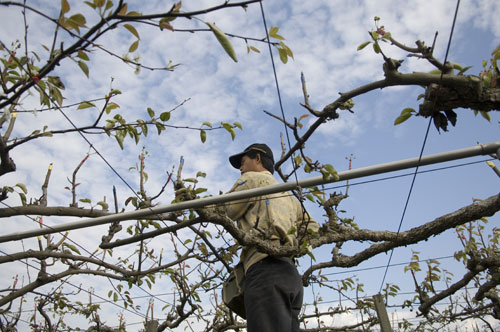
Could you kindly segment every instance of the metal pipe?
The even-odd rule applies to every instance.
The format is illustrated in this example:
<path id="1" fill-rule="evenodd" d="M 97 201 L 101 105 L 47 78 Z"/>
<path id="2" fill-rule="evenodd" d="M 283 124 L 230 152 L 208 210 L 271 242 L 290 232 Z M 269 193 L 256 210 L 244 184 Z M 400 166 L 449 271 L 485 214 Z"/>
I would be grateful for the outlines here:
<path id="1" fill-rule="evenodd" d="M 131 211 L 72 222 L 60 225 L 56 225 L 41 229 L 37 229 L 0 236 L 0 243 L 19 240 L 31 237 L 106 224 L 118 221 L 138 219 L 154 215 L 159 215 L 164 213 L 188 209 L 194 209 L 203 207 L 208 205 L 217 204 L 274 193 L 289 191 L 300 187 L 305 188 L 329 183 L 342 181 L 411 168 L 471 157 L 481 155 L 486 155 L 497 153 L 497 158 L 500 157 L 500 141 L 498 141 L 467 148 L 425 156 L 421 158 L 414 158 L 344 171 L 338 173 L 339 179 L 336 181 L 330 178 L 325 180 L 322 176 L 314 177 L 294 182 L 289 182 L 216 196 L 198 199 L 195 200 Z"/>

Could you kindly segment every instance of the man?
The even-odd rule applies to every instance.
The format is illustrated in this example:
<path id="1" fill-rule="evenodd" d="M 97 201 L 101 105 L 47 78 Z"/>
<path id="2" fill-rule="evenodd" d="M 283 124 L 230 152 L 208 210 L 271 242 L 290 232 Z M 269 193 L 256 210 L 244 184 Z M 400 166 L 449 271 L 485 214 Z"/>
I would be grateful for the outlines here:
<path id="1" fill-rule="evenodd" d="M 272 257 L 251 247 L 244 247 L 240 257 L 240 262 L 244 267 L 246 280 L 245 281 L 244 299 L 248 332 L 262 332 L 299 331 L 298 315 L 301 309 L 303 297 L 303 289 L 301 277 L 291 259 L 287 257 Z M 308 214 L 304 212 L 300 203 L 294 196 L 288 193 L 277 193 L 243 200 L 226 204 L 226 213 L 232 219 L 237 221 L 240 229 L 251 234 L 270 241 L 276 245 L 299 245 L 295 234 L 306 227 L 315 232 L 319 229 L 318 225 Z M 274 161 L 272 152 L 267 145 L 257 143 L 249 146 L 243 152 L 233 155 L 229 159 L 232 166 L 240 170 L 241 176 L 235 183 L 230 192 L 238 191 L 267 186 L 278 183 L 272 175 L 274 171 Z"/>

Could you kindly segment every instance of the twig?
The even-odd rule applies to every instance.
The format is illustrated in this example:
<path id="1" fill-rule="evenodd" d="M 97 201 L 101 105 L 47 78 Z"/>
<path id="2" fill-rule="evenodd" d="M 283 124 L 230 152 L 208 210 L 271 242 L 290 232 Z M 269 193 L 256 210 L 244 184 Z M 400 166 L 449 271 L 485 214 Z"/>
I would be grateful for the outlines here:
<path id="1" fill-rule="evenodd" d="M 42 195 L 39 201 L 39 205 L 45 207 L 47 206 L 47 195 L 48 185 L 52 170 L 54 164 L 50 163 L 46 175 L 45 180 L 42 186 Z"/>

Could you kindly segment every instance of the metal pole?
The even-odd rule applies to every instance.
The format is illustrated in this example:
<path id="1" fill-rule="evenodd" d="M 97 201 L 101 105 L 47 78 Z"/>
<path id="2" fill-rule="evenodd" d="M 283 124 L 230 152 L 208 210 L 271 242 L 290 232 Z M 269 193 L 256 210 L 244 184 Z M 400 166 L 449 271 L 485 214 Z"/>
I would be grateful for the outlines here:
<path id="1" fill-rule="evenodd" d="M 337 182 L 400 170 L 416 167 L 471 157 L 481 155 L 487 155 L 495 153 L 500 157 L 500 141 L 485 144 L 481 144 L 473 147 L 424 156 L 420 160 L 418 157 L 345 171 L 338 173 L 339 179 L 336 181 L 330 178 L 325 180 L 322 176 L 314 177 L 294 182 L 289 182 L 216 196 L 198 199 L 195 200 L 131 211 L 67 223 L 66 224 L 56 225 L 41 229 L 37 229 L 0 236 L 0 243 L 19 240 L 42 235 L 101 225 L 118 221 L 138 219 L 175 211 L 200 208 L 208 205 L 217 204 L 269 194 L 289 191 L 299 187 L 303 188 L 315 186 L 328 183 Z"/>

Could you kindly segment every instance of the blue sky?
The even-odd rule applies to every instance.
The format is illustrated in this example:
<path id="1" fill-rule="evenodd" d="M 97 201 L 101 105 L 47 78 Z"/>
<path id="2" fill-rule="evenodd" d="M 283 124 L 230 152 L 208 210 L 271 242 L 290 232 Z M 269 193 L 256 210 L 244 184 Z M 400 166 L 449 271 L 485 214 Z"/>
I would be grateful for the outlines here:
<path id="1" fill-rule="evenodd" d="M 247 54 L 245 43 L 240 39 L 231 39 L 238 58 L 237 64 L 229 58 L 211 33 L 171 32 L 140 26 L 141 41 L 138 52 L 145 65 L 164 66 L 171 62 L 181 65 L 173 72 L 143 70 L 138 74 L 120 61 L 100 51 L 92 53 L 89 80 L 71 60 L 61 64 L 56 71 L 66 83 L 65 104 L 101 97 L 107 93 L 113 76 L 112 86 L 124 93 L 114 99 L 121 106 L 117 111 L 130 120 L 146 117 L 148 106 L 158 113 L 172 109 L 187 99 L 183 106 L 172 112 L 171 125 L 199 127 L 203 122 L 238 121 L 243 127 L 233 142 L 226 131 L 211 131 L 203 145 L 196 130 L 170 129 L 159 138 L 153 132 L 136 147 L 130 140 L 125 150 L 121 151 L 114 139 L 89 135 L 90 140 L 132 187 L 138 188 L 138 176 L 128 168 L 134 166 L 144 145 L 150 154 L 146 161 L 149 193 L 157 192 L 181 156 L 185 158 L 184 176 L 190 177 L 200 170 L 208 174 L 201 184 L 212 193 L 228 190 L 240 173 L 227 163 L 227 156 L 240 151 L 253 142 L 266 142 L 280 155 L 280 134 L 284 133 L 283 125 L 262 112 L 267 110 L 278 115 L 280 111 L 269 53 L 265 44 L 249 41 L 262 52 Z M 368 31 L 374 29 L 373 17 L 380 16 L 382 25 L 399 41 L 411 46 L 418 38 L 430 45 L 438 30 L 435 57 L 443 61 L 457 1 L 300 1 L 266 0 L 264 6 L 268 26 L 278 26 L 295 58 L 283 65 L 274 53 L 279 84 L 286 117 L 289 121 L 308 112 L 299 105 L 303 100 L 300 79 L 301 71 L 305 74 L 311 105 L 319 110 L 337 98 L 338 94 L 383 77 L 383 59 L 368 48 L 357 53 L 357 46 L 368 39 Z M 324 125 L 307 143 L 307 154 L 314 160 L 332 164 L 339 170 L 347 169 L 347 157 L 352 154 L 354 168 L 419 156 L 429 120 L 415 117 L 394 128 L 393 121 L 405 107 L 418 108 L 417 96 L 422 92 L 422 88 L 398 87 L 373 92 L 355 99 L 354 114 L 342 111 L 340 119 Z M 406 230 L 471 203 L 473 198 L 485 198 L 498 193 L 498 178 L 484 163 L 418 175 L 401 229 Z M 26 144 L 11 153 L 19 170 L 2 178 L 2 184 L 11 185 L 21 182 L 29 185 L 30 197 L 39 197 L 47 166 L 55 163 L 49 191 L 49 204 L 66 205 L 70 202 L 67 179 L 90 148 L 78 135 L 67 135 Z M 451 62 L 474 66 L 467 73 L 478 75 L 481 70 L 481 64 L 500 43 L 500 3 L 492 1 L 462 1 L 448 58 Z M 350 187 L 350 197 L 340 206 L 363 228 L 397 231 L 412 178 L 406 177 Z M 468 110 L 457 110 L 459 122 L 446 133 L 438 133 L 432 125 L 423 154 L 443 152 L 498 140 L 500 116 L 492 113 L 490 123 Z M 95 154 L 79 172 L 81 198 L 88 197 L 94 202 L 111 197 L 111 187 L 115 185 L 122 200 L 132 194 Z M 259 4 L 255 4 L 244 10 L 236 8 L 200 16 L 201 20 L 215 22 L 221 30 L 238 35 L 261 38 L 265 36 Z M 449 256 L 460 247 L 452 231 L 412 248 L 396 249 L 392 263 L 409 262 L 412 250 L 420 250 L 422 259 Z M 35 115 L 25 113 L 17 122 L 15 134 L 24 136 L 47 123 L 50 130 L 69 126 L 58 112 L 40 112 Z M 22 17 L 15 8 L 1 8 L 0 36 L 5 44 L 23 38 Z M 135 39 L 125 29 L 116 29 L 100 43 L 121 56 Z M 428 71 L 434 69 L 422 60 L 416 60 L 387 45 L 383 51 L 391 57 L 405 59 L 401 72 Z M 53 27 L 30 13 L 29 40 L 48 43 Z M 355 272 L 369 294 L 378 293 L 385 269 Z M 94 248 L 105 226 L 90 230 L 73 232 L 74 239 Z M 128 6 L 144 13 L 169 10 L 171 3 L 130 1 Z M 403 291 L 412 291 L 409 277 L 399 268 L 390 268 L 385 281 L 399 283 Z M 67 112 L 76 124 L 87 124 L 95 119 L 95 109 Z M 15 222 L 5 223 L 5 234 L 35 227 L 28 218 L 16 218 Z M 172 23 L 176 29 L 206 28 L 202 21 L 178 19 Z M 208 1 L 183 1 L 183 11 L 209 7 L 220 2 Z M 388 255 L 380 255 L 361 267 L 387 265 Z M 37 107 L 37 98 L 28 98 L 22 102 L 25 110 Z M 10 253 L 19 250 L 19 244 L 1 244 L 0 248 Z M 158 199 L 160 204 L 168 204 L 172 198 L 172 189 Z M 321 223 L 321 211 L 311 202 L 308 208 Z M 69 221 L 61 218 L 45 218 L 45 222 L 54 224 Z M 332 248 L 318 249 L 317 257 L 326 257 Z M 13 275 L 26 267 L 12 264 L 9 268 Z M 346 254 L 355 252 L 361 247 L 355 244 L 346 248 Z M 73 10 L 86 10 L 84 6 L 72 3 Z M 14 206 L 20 202 L 13 197 L 6 202 Z M 152 245 L 161 248 L 163 239 L 159 238 Z M 499 218 L 490 218 L 490 225 L 498 225 Z M 33 49 L 43 53 L 41 46 L 34 42 Z M 312 290 L 308 289 L 306 301 L 312 297 Z M 110 308 L 110 321 L 117 316 Z M 97 291 L 106 296 L 105 286 Z M 330 273 L 346 272 L 333 268 Z M 459 161 L 440 166 L 463 163 Z"/>

